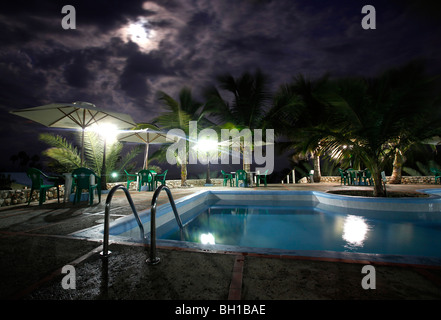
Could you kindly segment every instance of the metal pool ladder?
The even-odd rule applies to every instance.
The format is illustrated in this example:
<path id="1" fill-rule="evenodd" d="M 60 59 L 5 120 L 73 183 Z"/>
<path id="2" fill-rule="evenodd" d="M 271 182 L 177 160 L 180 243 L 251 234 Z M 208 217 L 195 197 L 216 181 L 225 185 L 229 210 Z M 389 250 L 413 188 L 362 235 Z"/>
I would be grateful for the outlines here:
<path id="1" fill-rule="evenodd" d="M 109 233 L 110 207 L 112 198 L 115 192 L 119 189 L 123 190 L 131 207 L 133 213 L 137 222 L 140 232 L 141 239 L 146 243 L 146 238 L 144 234 L 144 229 L 141 221 L 135 207 L 131 196 L 127 188 L 122 185 L 115 185 L 110 191 L 107 197 L 105 207 L 104 231 L 103 246 L 103 250 L 100 254 L 105 258 L 107 258 L 111 252 L 108 250 L 109 242 Z"/>
<path id="2" fill-rule="evenodd" d="M 151 207 L 151 216 L 150 223 L 151 221 L 150 236 L 151 243 L 150 248 L 150 256 L 147 260 L 147 263 L 153 265 L 160 263 L 160 258 L 156 256 L 156 215 L 157 199 L 160 193 L 164 189 L 168 196 L 170 204 L 173 210 L 174 215 L 180 229 L 181 230 L 183 229 L 183 225 L 179 215 L 177 211 L 176 206 L 171 193 L 170 189 L 164 185 L 160 185 L 155 191 L 152 198 Z"/>
<path id="3" fill-rule="evenodd" d="M 166 185 L 162 185 L 156 189 L 151 201 L 151 217 L 150 246 L 150 256 L 146 262 L 151 265 L 159 264 L 160 258 L 156 256 L 156 215 L 157 199 L 163 188 L 166 191 L 177 222 L 181 231 L 183 226 L 170 190 Z M 144 234 L 144 229 L 129 192 L 123 185 L 117 185 L 111 189 L 106 199 L 104 227 L 103 250 L 101 254 L 104 258 L 108 257 L 110 253 L 108 249 L 109 235 L 109 221 L 111 200 L 116 190 L 121 189 L 123 190 L 127 198 L 140 230 L 141 239 L 146 243 L 146 238 Z"/>

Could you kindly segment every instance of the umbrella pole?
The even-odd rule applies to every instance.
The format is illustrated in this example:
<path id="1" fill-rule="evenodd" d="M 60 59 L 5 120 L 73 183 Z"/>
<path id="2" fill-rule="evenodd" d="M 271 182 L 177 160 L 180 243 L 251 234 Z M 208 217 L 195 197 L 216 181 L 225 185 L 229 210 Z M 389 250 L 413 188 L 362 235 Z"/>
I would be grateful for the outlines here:
<path id="1" fill-rule="evenodd" d="M 148 155 L 149 147 L 149 143 L 146 143 L 145 155 L 144 160 L 144 169 L 147 169 L 148 165 Z"/>
<path id="2" fill-rule="evenodd" d="M 107 190 L 106 173 L 106 138 L 104 138 L 104 143 L 103 156 L 103 160 L 101 174 L 101 190 Z"/>
<path id="3" fill-rule="evenodd" d="M 83 167 L 84 157 L 84 136 L 85 132 L 83 131 L 85 131 L 83 127 L 82 130 L 82 138 L 81 153 L 81 167 Z"/>

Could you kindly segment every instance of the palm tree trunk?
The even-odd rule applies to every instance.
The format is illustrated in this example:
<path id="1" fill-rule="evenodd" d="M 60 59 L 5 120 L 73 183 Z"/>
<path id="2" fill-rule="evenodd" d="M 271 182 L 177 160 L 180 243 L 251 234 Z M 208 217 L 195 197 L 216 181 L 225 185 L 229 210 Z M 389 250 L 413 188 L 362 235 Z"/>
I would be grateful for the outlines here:
<path id="1" fill-rule="evenodd" d="M 184 162 L 182 163 L 181 164 L 181 186 L 187 186 L 187 182 L 186 184 L 187 178 L 187 167 L 185 162 Z"/>
<path id="2" fill-rule="evenodd" d="M 402 172 L 402 168 L 404 161 L 404 157 L 399 149 L 396 149 L 393 164 L 393 173 L 392 171 L 391 179 L 389 183 L 394 184 L 401 184 Z"/>
<path id="3" fill-rule="evenodd" d="M 250 185 L 250 180 L 251 178 L 249 173 L 251 170 L 251 165 L 249 164 L 244 163 L 243 165 L 243 169 L 246 173 L 247 171 L 247 184 Z"/>
<path id="4" fill-rule="evenodd" d="M 378 170 L 372 170 L 372 176 L 374 183 L 374 189 L 373 193 L 374 197 L 386 197 L 386 191 L 383 185 L 383 183 L 380 170 L 376 169 Z"/>
<path id="5" fill-rule="evenodd" d="M 316 153 L 314 151 L 313 156 L 313 164 L 314 170 L 313 179 L 315 183 L 319 183 L 321 181 L 321 177 L 320 160 L 320 156 Z"/>
<path id="6" fill-rule="evenodd" d="M 245 158 L 245 152 L 244 143 L 241 142 L 240 144 L 240 148 L 242 156 L 243 162 L 243 169 L 246 173 L 247 171 L 247 185 L 250 185 L 250 176 L 249 172 L 251 171 L 251 165 L 250 163 L 246 163 Z"/>

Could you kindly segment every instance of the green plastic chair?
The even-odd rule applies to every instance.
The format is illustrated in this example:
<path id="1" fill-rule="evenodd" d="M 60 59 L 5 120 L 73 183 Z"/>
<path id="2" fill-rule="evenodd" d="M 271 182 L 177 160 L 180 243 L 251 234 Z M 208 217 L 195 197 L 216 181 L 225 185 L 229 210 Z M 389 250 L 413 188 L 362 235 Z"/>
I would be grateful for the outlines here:
<path id="1" fill-rule="evenodd" d="M 267 187 L 267 176 L 268 170 L 267 170 L 262 174 L 257 174 L 256 177 L 256 184 L 258 188 L 259 186 L 260 180 L 264 179 L 264 186 Z"/>
<path id="2" fill-rule="evenodd" d="M 366 169 L 365 170 L 363 178 L 364 185 L 367 185 L 367 182 L 369 182 L 369 185 L 372 186 L 373 184 L 372 174 L 371 174 L 370 170 Z"/>
<path id="3" fill-rule="evenodd" d="M 75 188 L 74 204 L 80 202 L 81 198 L 82 190 L 88 190 L 89 196 L 89 205 L 92 205 L 94 200 L 94 191 L 97 191 L 99 202 L 101 202 L 101 178 L 98 176 L 91 170 L 87 168 L 77 168 L 72 172 L 73 184 L 73 188 Z M 95 183 L 93 184 L 90 183 L 90 177 L 93 175 L 95 178 Z"/>
<path id="4" fill-rule="evenodd" d="M 161 184 L 162 185 L 166 185 L 166 177 L 168 170 L 169 169 L 165 170 L 162 174 L 158 174 L 154 176 L 155 184 L 155 188 L 157 188 L 157 185 L 159 181 Z"/>
<path id="5" fill-rule="evenodd" d="M 247 177 L 247 173 L 243 170 L 241 169 L 236 171 L 236 187 L 239 187 L 239 181 L 243 181 L 244 182 L 244 186 L 247 187 L 248 185 Z"/>
<path id="6" fill-rule="evenodd" d="M 29 205 L 32 198 L 33 190 L 39 190 L 39 205 L 46 201 L 46 191 L 51 188 L 56 187 L 57 191 L 58 203 L 60 202 L 59 195 L 59 189 L 60 177 L 52 177 L 48 176 L 39 170 L 35 168 L 29 168 L 27 171 L 27 175 L 32 181 L 31 191 L 29 195 L 28 204 Z M 44 178 L 49 182 L 53 181 L 53 183 L 45 184 L 44 180 Z"/>
<path id="7" fill-rule="evenodd" d="M 148 187 L 148 191 L 152 191 L 153 190 L 153 186 L 154 180 L 153 176 L 150 170 L 144 169 L 138 172 L 139 179 L 138 190 L 140 192 L 143 185 L 147 185 Z"/>
<path id="8" fill-rule="evenodd" d="M 128 190 L 131 182 L 136 182 L 137 180 L 138 175 L 136 174 L 131 174 L 129 173 L 125 170 L 124 170 L 126 174 L 127 178 L 127 188 Z"/>
<path id="9" fill-rule="evenodd" d="M 232 174 L 225 173 L 222 169 L 221 172 L 223 176 L 223 186 L 226 186 L 227 184 L 228 181 L 230 185 L 231 186 L 229 187 L 234 186 L 234 179 Z"/>
<path id="10" fill-rule="evenodd" d="M 340 183 L 346 185 L 347 182 L 349 185 L 349 178 L 348 173 L 343 170 L 339 168 L 338 170 L 340 174 L 341 179 Z"/>
<path id="11" fill-rule="evenodd" d="M 352 185 L 356 185 L 357 177 L 357 171 L 356 171 L 353 169 L 348 169 L 347 171 L 349 179 L 350 184 Z"/>
<path id="12" fill-rule="evenodd" d="M 440 179 L 440 184 L 441 182 L 441 171 L 435 168 L 430 168 L 430 170 L 433 174 L 434 172 L 435 178 L 435 184 L 436 184 L 438 179 Z"/>

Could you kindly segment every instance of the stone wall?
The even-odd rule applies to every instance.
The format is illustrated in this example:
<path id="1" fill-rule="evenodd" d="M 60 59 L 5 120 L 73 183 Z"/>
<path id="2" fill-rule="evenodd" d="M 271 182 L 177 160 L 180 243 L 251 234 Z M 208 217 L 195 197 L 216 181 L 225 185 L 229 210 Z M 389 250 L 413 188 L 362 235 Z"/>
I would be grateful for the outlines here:
<path id="1" fill-rule="evenodd" d="M 402 176 L 401 184 L 434 184 L 435 180 L 434 176 Z M 326 183 L 340 183 L 341 179 L 340 176 L 322 176 L 321 178 L 321 182 Z M 308 178 L 304 177 L 297 182 L 299 183 L 308 183 L 307 179 Z M 386 178 L 388 184 L 391 178 L 391 177 L 387 176 Z"/>
<path id="2" fill-rule="evenodd" d="M 186 181 L 190 188 L 191 187 L 195 187 L 204 186 L 206 180 L 204 179 L 190 179 Z M 166 185 L 171 189 L 176 188 L 180 188 L 181 186 L 181 181 L 180 179 L 178 180 L 166 180 Z M 216 179 L 212 178 L 211 181 L 214 187 L 215 186 L 222 186 L 223 184 L 223 179 Z M 121 184 L 125 186 L 126 188 L 126 182 L 118 182 L 114 183 L 107 183 L 108 189 L 110 189 L 116 185 Z M 129 190 L 135 190 L 136 183 L 132 182 L 129 187 Z"/>
<path id="3" fill-rule="evenodd" d="M 403 176 L 402 179 L 401 183 L 404 184 L 434 184 L 435 182 L 435 177 L 433 176 Z M 386 177 L 388 182 L 390 179 L 390 177 Z"/>
<path id="4" fill-rule="evenodd" d="M 6 206 L 26 203 L 28 202 L 29 196 L 31 189 L 21 189 L 17 190 L 0 190 L 0 206 Z M 46 200 L 57 199 L 57 192 L 56 188 L 50 188 L 46 193 Z M 35 190 L 32 195 L 31 202 L 39 201 L 39 190 Z M 60 199 L 62 200 L 64 196 L 64 185 L 60 189 Z"/>
<path id="5" fill-rule="evenodd" d="M 0 206 L 7 206 L 27 203 L 31 189 L 27 188 L 28 189 L 10 190 L 0 190 Z M 190 187 L 204 186 L 205 182 L 205 179 L 192 179 L 187 181 Z M 181 180 L 167 180 L 166 184 L 170 189 L 177 188 L 181 186 Z M 57 193 L 56 188 L 52 188 L 47 191 L 46 196 L 46 200 L 57 199 Z M 211 179 L 212 184 L 215 186 L 222 186 L 223 182 L 223 179 Z M 39 191 L 34 191 L 32 195 L 31 202 L 38 202 L 39 198 Z M 117 182 L 115 183 L 107 183 L 107 187 L 109 190 L 116 185 L 121 184 L 125 186 L 127 185 L 126 182 Z M 61 186 L 60 191 L 60 200 L 62 201 L 64 197 L 64 186 Z M 134 191 L 136 184 L 131 182 L 129 190 Z"/>

